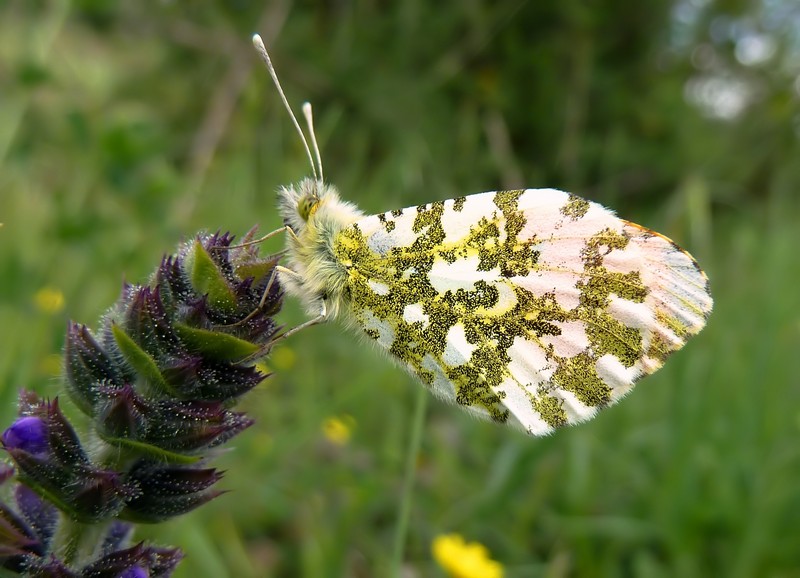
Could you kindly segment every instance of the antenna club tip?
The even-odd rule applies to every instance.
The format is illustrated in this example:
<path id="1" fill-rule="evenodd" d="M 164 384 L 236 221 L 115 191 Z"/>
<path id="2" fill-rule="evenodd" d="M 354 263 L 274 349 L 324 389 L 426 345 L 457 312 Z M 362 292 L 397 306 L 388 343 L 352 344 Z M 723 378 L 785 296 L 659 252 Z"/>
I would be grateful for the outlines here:
<path id="1" fill-rule="evenodd" d="M 258 33 L 254 33 L 252 37 L 252 41 L 253 45 L 257 48 L 264 49 L 264 45 L 263 41 L 261 37 Z"/>

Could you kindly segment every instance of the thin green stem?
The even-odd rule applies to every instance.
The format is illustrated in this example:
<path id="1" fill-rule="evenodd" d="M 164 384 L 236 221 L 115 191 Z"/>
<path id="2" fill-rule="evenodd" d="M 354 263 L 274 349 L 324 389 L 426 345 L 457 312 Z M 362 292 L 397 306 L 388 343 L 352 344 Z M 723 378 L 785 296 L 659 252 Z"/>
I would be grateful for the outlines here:
<path id="1" fill-rule="evenodd" d="M 429 394 L 425 388 L 419 386 L 415 405 L 411 433 L 406 460 L 405 471 L 402 494 L 395 533 L 391 566 L 391 577 L 400 578 L 402 573 L 402 564 L 408 529 L 411 507 L 412 496 L 416 472 L 417 458 L 421 444 L 422 435 L 424 428 L 426 406 Z"/>

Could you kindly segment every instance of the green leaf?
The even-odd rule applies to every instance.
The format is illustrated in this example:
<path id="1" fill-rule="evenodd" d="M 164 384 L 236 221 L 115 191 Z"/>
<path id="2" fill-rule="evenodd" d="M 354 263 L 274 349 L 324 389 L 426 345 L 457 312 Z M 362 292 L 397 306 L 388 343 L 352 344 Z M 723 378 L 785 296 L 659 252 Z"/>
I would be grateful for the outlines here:
<path id="1" fill-rule="evenodd" d="M 273 275 L 278 259 L 270 259 L 262 261 L 249 261 L 245 263 L 238 264 L 234 264 L 236 274 L 239 278 L 244 279 L 251 277 L 254 279 L 254 284 L 258 284 L 263 280 L 268 280 L 271 275 Z"/>
<path id="2" fill-rule="evenodd" d="M 190 281 L 195 291 L 208 296 L 209 306 L 230 313 L 236 310 L 237 301 L 233 290 L 224 275 L 200 241 L 196 239 L 191 250 L 186 258 L 186 266 L 189 272 Z"/>
<path id="3" fill-rule="evenodd" d="M 155 360 L 145 351 L 117 324 L 113 324 L 111 328 L 115 341 L 124 358 L 145 381 L 149 385 L 156 387 L 160 391 L 174 395 L 176 392 L 170 387 L 157 365 Z"/>
<path id="4" fill-rule="evenodd" d="M 258 352 L 261 346 L 222 332 L 192 327 L 177 321 L 174 325 L 175 331 L 183 342 L 191 349 L 213 360 L 233 362 L 240 361 Z"/>
<path id="5" fill-rule="evenodd" d="M 98 435 L 106 442 L 111 445 L 120 447 L 124 447 L 138 453 L 152 457 L 158 460 L 170 463 L 191 464 L 203 459 L 199 456 L 193 456 L 182 454 L 164 449 L 157 446 L 129 439 L 103 435 L 102 431 L 97 431 Z"/>

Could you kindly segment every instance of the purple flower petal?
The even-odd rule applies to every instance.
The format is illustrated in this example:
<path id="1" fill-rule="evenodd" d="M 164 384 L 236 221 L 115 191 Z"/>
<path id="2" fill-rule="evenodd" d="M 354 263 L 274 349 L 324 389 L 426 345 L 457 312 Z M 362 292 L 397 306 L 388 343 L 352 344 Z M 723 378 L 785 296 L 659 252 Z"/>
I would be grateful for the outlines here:
<path id="1" fill-rule="evenodd" d="M 49 450 L 49 448 L 46 423 L 41 418 L 33 416 L 26 416 L 18 419 L 2 434 L 2 442 L 5 448 L 10 449 L 20 449 L 25 451 L 34 455 L 45 455 Z"/>

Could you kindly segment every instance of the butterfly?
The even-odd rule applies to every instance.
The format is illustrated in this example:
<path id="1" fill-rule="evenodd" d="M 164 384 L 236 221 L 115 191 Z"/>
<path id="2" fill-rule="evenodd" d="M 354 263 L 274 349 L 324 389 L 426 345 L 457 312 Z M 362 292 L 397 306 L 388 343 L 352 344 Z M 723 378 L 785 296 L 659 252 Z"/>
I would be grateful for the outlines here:
<path id="1" fill-rule="evenodd" d="M 286 265 L 279 267 L 280 281 L 288 293 L 302 300 L 312 318 L 285 334 L 331 319 L 340 319 L 387 352 L 438 397 L 455 403 L 477 416 L 518 427 L 533 435 L 544 435 L 561 426 L 585 421 L 629 392 L 639 379 L 654 372 L 704 326 L 713 306 L 708 279 L 692 256 L 665 236 L 623 219 L 601 205 L 553 188 L 487 192 L 368 216 L 341 197 L 335 187 L 325 182 L 309 104 L 303 107 L 315 154 L 315 159 L 283 92 L 263 43 L 257 34 L 252 38 L 304 143 L 314 176 L 279 190 L 279 209 L 287 236 Z"/>

